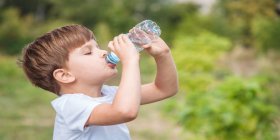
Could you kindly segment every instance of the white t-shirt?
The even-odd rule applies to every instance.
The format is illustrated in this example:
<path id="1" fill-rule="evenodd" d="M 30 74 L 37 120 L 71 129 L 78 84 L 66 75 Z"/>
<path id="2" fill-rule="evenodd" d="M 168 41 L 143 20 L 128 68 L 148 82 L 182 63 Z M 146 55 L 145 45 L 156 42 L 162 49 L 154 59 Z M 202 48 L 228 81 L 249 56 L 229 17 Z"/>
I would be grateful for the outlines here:
<path id="1" fill-rule="evenodd" d="M 102 103 L 112 103 L 116 93 L 117 87 L 111 86 L 103 85 L 101 91 L 103 95 L 102 97 L 93 98 L 84 94 L 80 93 L 74 94 L 65 94 L 55 99 L 51 103 L 56 112 L 56 115 L 54 127 L 53 140 L 130 140 L 129 130 L 125 124 L 121 124 L 105 126 L 90 125 L 90 126 L 84 128 L 85 124 L 89 117 L 93 109 L 98 105 Z"/>

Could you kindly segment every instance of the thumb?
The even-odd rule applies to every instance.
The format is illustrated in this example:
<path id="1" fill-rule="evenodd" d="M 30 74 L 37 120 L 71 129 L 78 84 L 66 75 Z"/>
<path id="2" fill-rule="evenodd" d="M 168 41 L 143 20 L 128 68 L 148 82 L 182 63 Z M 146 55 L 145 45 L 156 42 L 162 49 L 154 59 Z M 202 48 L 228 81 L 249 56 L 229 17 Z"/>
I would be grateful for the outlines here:
<path id="1" fill-rule="evenodd" d="M 151 44 L 147 44 L 145 45 L 141 46 L 145 49 L 151 48 Z"/>

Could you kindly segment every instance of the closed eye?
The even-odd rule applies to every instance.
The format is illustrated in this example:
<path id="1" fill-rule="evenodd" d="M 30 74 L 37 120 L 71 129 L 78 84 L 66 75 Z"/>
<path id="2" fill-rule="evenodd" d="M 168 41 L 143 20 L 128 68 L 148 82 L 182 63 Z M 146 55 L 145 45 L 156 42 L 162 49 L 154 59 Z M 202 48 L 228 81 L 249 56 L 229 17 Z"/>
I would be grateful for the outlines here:
<path id="1" fill-rule="evenodd" d="M 91 51 L 84 54 L 85 55 L 91 55 L 93 53 Z"/>

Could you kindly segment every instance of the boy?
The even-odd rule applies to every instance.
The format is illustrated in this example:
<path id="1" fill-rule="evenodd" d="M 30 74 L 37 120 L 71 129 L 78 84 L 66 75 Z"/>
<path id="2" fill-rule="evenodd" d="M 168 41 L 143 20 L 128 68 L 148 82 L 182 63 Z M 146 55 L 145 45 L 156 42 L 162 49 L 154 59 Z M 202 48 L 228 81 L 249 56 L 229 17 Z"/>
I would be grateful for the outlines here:
<path id="1" fill-rule="evenodd" d="M 122 66 L 122 75 L 119 87 L 103 85 L 105 81 L 113 77 L 117 74 L 116 66 L 105 61 L 107 51 L 100 49 L 92 32 L 84 26 L 78 25 L 69 25 L 54 30 L 38 38 L 24 48 L 22 62 L 23 69 L 28 78 L 34 85 L 54 93 L 60 96 L 52 101 L 52 105 L 56 112 L 53 140 L 129 140 L 130 138 L 128 129 L 124 123 L 131 121 L 136 118 L 139 109 L 139 105 L 155 102 L 175 95 L 178 89 L 178 84 L 176 68 L 171 55 L 170 49 L 161 38 L 156 39 L 150 44 L 141 46 L 155 59 L 157 66 L 157 74 L 154 82 L 145 85 L 141 85 L 139 66 L 139 55 L 134 46 L 127 36 L 123 34 L 116 36 L 113 40 L 109 42 L 108 47 L 120 58 Z"/>

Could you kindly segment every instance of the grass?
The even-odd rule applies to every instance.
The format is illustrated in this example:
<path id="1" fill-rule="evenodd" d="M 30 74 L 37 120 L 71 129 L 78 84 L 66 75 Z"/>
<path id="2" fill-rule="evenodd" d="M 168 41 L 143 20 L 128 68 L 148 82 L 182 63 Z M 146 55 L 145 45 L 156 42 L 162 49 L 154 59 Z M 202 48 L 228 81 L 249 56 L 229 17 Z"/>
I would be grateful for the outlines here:
<path id="1" fill-rule="evenodd" d="M 25 77 L 22 70 L 20 68 L 16 63 L 16 57 L 5 56 L 1 55 L 0 58 L 0 106 L 0 139 L 3 140 L 22 140 L 20 139 L 36 140 L 39 138 L 41 140 L 47 140 L 52 139 L 53 126 L 55 115 L 55 113 L 51 106 L 50 102 L 57 97 L 55 95 L 41 89 L 34 87 L 30 83 Z M 141 123 L 141 130 L 131 130 L 132 138 L 135 139 L 158 139 L 165 140 L 164 137 L 169 138 L 165 135 L 160 134 L 155 131 L 150 131 L 149 126 L 151 120 L 145 120 L 150 119 L 148 114 L 153 114 L 153 112 L 159 112 L 158 106 L 152 106 L 150 107 L 144 107 L 146 108 L 150 108 L 146 111 L 142 111 L 139 116 L 142 120 L 131 124 L 129 129 L 136 129 L 139 123 Z M 142 83 L 146 83 L 152 81 L 155 75 L 155 64 L 152 58 L 148 56 L 144 52 L 141 55 L 141 64 L 140 62 Z M 107 83 L 116 85 L 119 81 L 121 69 L 118 76 L 114 79 Z"/>
<path id="2" fill-rule="evenodd" d="M 25 139 L 30 139 L 30 140 L 39 138 L 43 140 L 51 139 L 52 132 L 53 126 L 53 119 L 55 114 L 50 105 L 50 101 L 54 99 L 56 96 L 49 93 L 38 88 L 33 87 L 27 80 L 24 75 L 21 69 L 17 66 L 15 57 L 1 56 L 0 59 L 0 107 L 0 122 L 1 126 L 0 133 L 0 140 Z"/>

